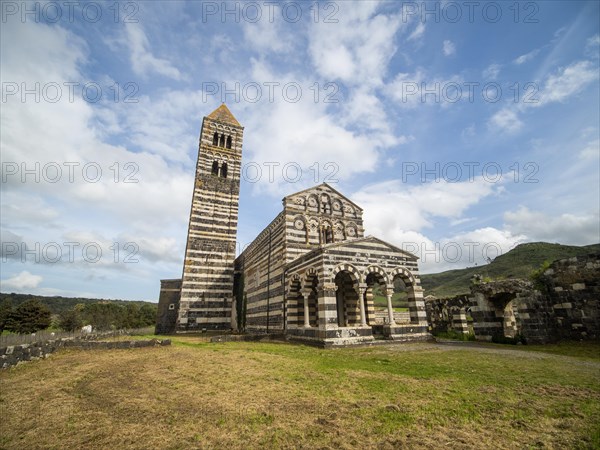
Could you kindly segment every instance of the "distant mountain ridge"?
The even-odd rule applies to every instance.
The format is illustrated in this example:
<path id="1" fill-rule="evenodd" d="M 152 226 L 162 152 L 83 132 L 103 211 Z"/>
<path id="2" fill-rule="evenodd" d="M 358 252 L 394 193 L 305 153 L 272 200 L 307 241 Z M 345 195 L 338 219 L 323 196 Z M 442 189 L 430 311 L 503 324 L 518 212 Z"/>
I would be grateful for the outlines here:
<path id="1" fill-rule="evenodd" d="M 476 274 L 493 279 L 520 278 L 527 279 L 533 271 L 539 268 L 545 261 L 552 262 L 558 259 L 568 258 L 600 251 L 600 244 L 595 244 L 584 246 L 572 246 L 540 242 L 521 244 L 508 252 L 495 258 L 490 264 L 443 272 L 435 274 L 421 274 L 421 284 L 425 291 L 424 296 L 433 295 L 437 297 L 445 297 L 468 293 L 471 277 Z"/>

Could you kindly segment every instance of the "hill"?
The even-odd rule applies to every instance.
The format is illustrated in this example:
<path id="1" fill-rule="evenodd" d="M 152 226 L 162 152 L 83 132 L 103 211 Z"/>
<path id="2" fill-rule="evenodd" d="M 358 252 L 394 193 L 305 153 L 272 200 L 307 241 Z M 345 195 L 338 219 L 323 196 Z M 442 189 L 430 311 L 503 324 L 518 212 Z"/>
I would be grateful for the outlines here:
<path id="1" fill-rule="evenodd" d="M 144 301 L 107 300 L 103 299 L 75 298 L 56 296 L 44 296 L 28 294 L 8 293 L 0 293 L 0 304 L 7 299 L 11 301 L 13 308 L 24 302 L 31 299 L 37 299 L 49 308 L 52 314 L 59 314 L 72 309 L 78 304 L 83 304 L 85 305 L 97 303 L 113 303 L 121 306 L 125 306 L 128 304 L 135 304 L 139 307 L 147 304 L 148 305 L 156 306 L 156 303 Z"/>
<path id="2" fill-rule="evenodd" d="M 508 252 L 495 258 L 490 264 L 462 269 L 447 271 L 435 274 L 427 274 L 421 275 L 421 284 L 425 291 L 425 295 L 434 295 L 438 297 L 445 297 L 468 293 L 470 281 L 473 275 L 476 274 L 493 279 L 520 278 L 528 278 L 532 272 L 537 269 L 546 261 L 551 262 L 556 260 L 600 251 L 600 243 L 586 246 L 571 246 L 541 242 L 521 244 Z"/>

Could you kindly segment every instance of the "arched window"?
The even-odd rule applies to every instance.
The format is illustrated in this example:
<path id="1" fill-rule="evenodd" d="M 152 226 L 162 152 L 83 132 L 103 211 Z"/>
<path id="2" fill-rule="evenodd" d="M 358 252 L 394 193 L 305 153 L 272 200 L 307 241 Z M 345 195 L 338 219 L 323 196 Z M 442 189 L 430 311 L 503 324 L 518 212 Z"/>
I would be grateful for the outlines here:
<path id="1" fill-rule="evenodd" d="M 232 139 L 230 135 L 229 137 L 228 135 L 227 140 L 226 148 L 231 149 L 232 147 Z"/>
<path id="2" fill-rule="evenodd" d="M 333 238 L 333 231 L 331 227 L 327 227 L 325 230 L 325 243 L 333 243 L 334 239 Z"/>
<path id="3" fill-rule="evenodd" d="M 225 136 L 223 133 L 220 138 L 219 146 L 221 147 L 225 147 Z"/>
<path id="4" fill-rule="evenodd" d="M 227 178 L 227 175 L 228 167 L 226 162 L 224 162 L 221 167 L 221 175 L 223 178 Z"/>
<path id="5" fill-rule="evenodd" d="M 213 161 L 212 166 L 212 175 L 214 175 L 218 176 L 219 170 L 219 166 L 217 161 Z"/>
<path id="6" fill-rule="evenodd" d="M 320 231 L 320 243 L 323 244 L 327 244 L 332 243 L 334 242 L 334 238 L 333 231 L 330 225 L 329 224 L 325 224 L 321 226 Z"/>
<path id="7" fill-rule="evenodd" d="M 326 214 L 331 214 L 331 205 L 329 196 L 325 194 L 324 193 L 321 197 L 321 211 Z"/>
<path id="8" fill-rule="evenodd" d="M 219 137 L 217 132 L 215 132 L 213 136 L 213 145 L 215 146 L 219 145 L 218 144 Z"/>

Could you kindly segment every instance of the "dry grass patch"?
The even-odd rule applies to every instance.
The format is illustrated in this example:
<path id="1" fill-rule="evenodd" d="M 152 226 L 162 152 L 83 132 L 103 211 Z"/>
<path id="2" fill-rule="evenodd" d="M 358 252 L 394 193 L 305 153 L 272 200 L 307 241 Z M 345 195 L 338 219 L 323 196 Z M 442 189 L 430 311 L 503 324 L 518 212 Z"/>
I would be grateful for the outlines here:
<path id="1" fill-rule="evenodd" d="M 78 350 L 61 351 L 46 360 L 25 364 L 0 373 L 2 419 L 0 427 L 0 448 L 300 448 L 451 448 L 514 447 L 583 448 L 599 445 L 600 397 L 599 362 L 565 357 L 529 358 L 499 351 L 483 352 L 447 349 L 432 344 L 329 350 L 275 343 L 241 343 L 209 344 L 197 337 L 176 337 L 172 347 L 88 351 Z"/>

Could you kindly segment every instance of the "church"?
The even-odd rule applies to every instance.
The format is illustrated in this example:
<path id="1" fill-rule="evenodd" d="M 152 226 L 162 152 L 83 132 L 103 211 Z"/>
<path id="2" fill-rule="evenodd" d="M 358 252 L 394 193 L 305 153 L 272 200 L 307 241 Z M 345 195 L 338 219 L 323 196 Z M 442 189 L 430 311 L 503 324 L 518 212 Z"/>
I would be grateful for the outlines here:
<path id="1" fill-rule="evenodd" d="M 226 106 L 222 105 L 203 119 L 199 141 L 199 148 L 182 278 L 161 280 L 156 334 L 195 333 L 211 330 L 241 330 L 284 335 L 288 339 L 326 347 L 368 343 L 380 339 L 403 341 L 424 340 L 430 337 L 416 256 L 373 236 L 364 236 L 363 209 L 326 183 L 284 197 L 282 210 L 239 256 L 235 257 L 243 138 L 244 129 Z M 395 284 L 403 285 L 408 303 L 408 313 L 395 313 L 391 303 Z M 375 288 L 387 298 L 386 311 L 377 311 L 373 302 Z"/>

